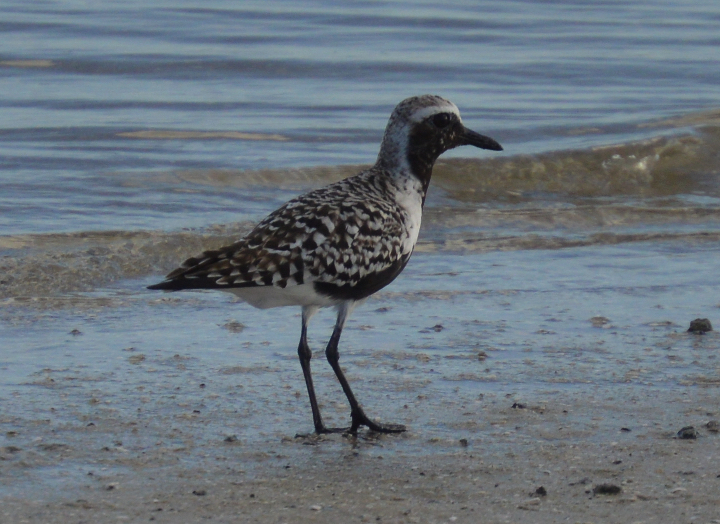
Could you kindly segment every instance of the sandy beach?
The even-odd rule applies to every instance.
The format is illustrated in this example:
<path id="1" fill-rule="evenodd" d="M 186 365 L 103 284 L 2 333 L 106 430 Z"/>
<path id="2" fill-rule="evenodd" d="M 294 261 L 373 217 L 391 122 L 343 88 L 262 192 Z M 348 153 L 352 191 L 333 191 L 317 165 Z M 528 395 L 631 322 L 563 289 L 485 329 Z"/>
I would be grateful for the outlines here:
<path id="1" fill-rule="evenodd" d="M 162 432 L 162 421 L 155 426 L 113 418 L 94 418 L 94 424 L 55 431 L 44 428 L 41 420 L 10 439 L 19 445 L 0 448 L 3 486 L 14 494 L 3 497 L 0 518 L 3 523 L 134 522 L 265 522 L 269 523 L 336 522 L 482 522 L 487 523 L 720 522 L 720 435 L 705 427 L 718 403 L 711 391 L 701 389 L 680 398 L 648 399 L 583 395 L 554 399 L 552 403 L 523 405 L 504 399 L 474 404 L 472 414 L 441 412 L 456 438 L 428 439 L 420 425 L 411 424 L 410 432 L 397 436 L 358 435 L 303 438 L 275 433 L 258 443 L 203 438 L 204 415 L 174 417 L 173 430 Z M 130 434 L 147 433 L 141 439 L 158 439 L 156 445 L 139 450 L 113 436 L 129 430 Z M 30 481 L 7 486 L 8 478 L 20 478 L 31 469 L 40 480 L 34 487 Z M 684 424 L 695 425 L 697 439 L 677 439 L 676 432 Z"/>

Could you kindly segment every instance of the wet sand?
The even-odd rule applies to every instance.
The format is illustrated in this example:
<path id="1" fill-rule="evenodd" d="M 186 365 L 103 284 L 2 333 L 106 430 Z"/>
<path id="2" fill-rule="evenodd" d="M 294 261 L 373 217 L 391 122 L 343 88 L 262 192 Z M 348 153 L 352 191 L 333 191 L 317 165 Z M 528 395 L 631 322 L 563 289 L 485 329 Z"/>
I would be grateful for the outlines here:
<path id="1" fill-rule="evenodd" d="M 3 345 L 0 392 L 0 522 L 363 522 L 720 522 L 720 436 L 708 422 L 720 419 L 718 365 L 719 335 L 686 333 L 689 321 L 701 315 L 716 323 L 718 277 L 709 261 L 716 259 L 716 243 L 691 240 L 472 255 L 418 254 L 399 281 L 354 312 L 341 342 L 341 363 L 370 417 L 409 426 L 403 435 L 307 438 L 295 434 L 312 430 L 311 416 L 295 351 L 300 321 L 297 310 L 257 311 L 218 293 L 155 294 L 144 290 L 145 281 L 127 280 L 94 292 L 4 302 L 2 310 Z M 314 375 L 323 414 L 330 425 L 348 424 L 348 407 L 320 349 L 332 328 L 333 312 L 320 312 L 310 328 Z M 692 425 L 696 439 L 677 439 L 677 431 Z"/>
<path id="2" fill-rule="evenodd" d="M 475 405 L 472 414 L 443 411 L 437 417 L 454 428 L 451 438 L 428 438 L 422 426 L 412 422 L 409 433 L 398 436 L 357 435 L 305 438 L 277 433 L 289 424 L 277 420 L 264 441 L 249 444 L 202 437 L 202 426 L 213 413 L 174 417 L 171 430 L 112 417 L 95 419 L 93 425 L 54 430 L 38 421 L 36 427 L 26 427 L 10 440 L 18 444 L 0 449 L 4 490 L 13 493 L 2 498 L 1 522 L 229 522 L 669 522 L 718 522 L 720 507 L 720 436 L 703 426 L 717 400 L 710 390 L 702 390 L 666 400 L 661 409 L 655 401 L 622 396 L 598 398 L 581 395 L 555 398 L 553 402 L 513 408 L 510 398 Z M 142 448 L 117 440 L 117 435 L 129 432 L 156 443 Z M 35 477 L 54 476 L 54 482 L 7 484 L 8 479 L 21 478 L 33 469 Z M 694 424 L 700 436 L 694 440 L 675 438 L 679 424 Z M 600 485 L 618 486 L 618 494 L 594 493 Z"/>

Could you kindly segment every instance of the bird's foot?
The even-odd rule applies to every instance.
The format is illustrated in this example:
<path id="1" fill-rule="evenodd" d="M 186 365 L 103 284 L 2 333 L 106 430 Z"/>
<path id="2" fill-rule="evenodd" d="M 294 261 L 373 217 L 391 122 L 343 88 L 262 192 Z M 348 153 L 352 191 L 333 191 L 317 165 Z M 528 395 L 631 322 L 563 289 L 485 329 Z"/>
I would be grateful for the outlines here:
<path id="1" fill-rule="evenodd" d="M 373 432 L 382 433 L 400 433 L 406 431 L 405 425 L 397 424 L 381 423 L 374 421 L 368 417 L 361 408 L 352 411 L 352 424 L 347 433 L 355 434 L 360 426 L 365 426 Z"/>
<path id="2" fill-rule="evenodd" d="M 369 418 L 364 412 L 361 407 L 356 410 L 352 410 L 352 426 L 339 428 L 335 427 L 328 428 L 324 424 L 316 425 L 314 433 L 297 433 L 294 438 L 314 439 L 323 435 L 334 434 L 347 434 L 356 435 L 360 426 L 366 426 L 370 431 L 378 433 L 400 433 L 406 431 L 406 426 L 399 424 L 379 423 Z"/>

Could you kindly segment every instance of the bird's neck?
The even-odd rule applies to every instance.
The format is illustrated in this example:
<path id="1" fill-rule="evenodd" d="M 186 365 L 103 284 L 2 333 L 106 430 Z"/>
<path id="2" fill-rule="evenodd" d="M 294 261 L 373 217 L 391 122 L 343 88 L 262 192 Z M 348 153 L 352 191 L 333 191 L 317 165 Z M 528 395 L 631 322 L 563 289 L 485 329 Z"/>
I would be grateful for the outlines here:
<path id="1" fill-rule="evenodd" d="M 433 167 L 440 153 L 430 148 L 421 146 L 413 141 L 411 136 L 407 143 L 399 143 L 386 138 L 382 144 L 375 167 L 387 173 L 404 187 L 406 178 L 411 177 L 419 181 L 423 203 L 431 180 Z"/>

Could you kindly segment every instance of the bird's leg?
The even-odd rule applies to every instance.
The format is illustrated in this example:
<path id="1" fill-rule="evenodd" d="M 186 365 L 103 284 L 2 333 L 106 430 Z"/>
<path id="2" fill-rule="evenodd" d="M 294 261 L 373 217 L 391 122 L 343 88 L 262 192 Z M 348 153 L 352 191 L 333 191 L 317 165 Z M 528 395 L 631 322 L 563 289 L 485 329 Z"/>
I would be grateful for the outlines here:
<path id="1" fill-rule="evenodd" d="M 298 352 L 299 358 L 306 384 L 311 406 L 315 431 L 319 433 L 324 429 L 324 426 L 317 402 L 311 373 L 310 364 L 312 353 L 307 342 L 307 326 L 303 321 L 301 338 L 298 348 Z"/>
<path id="2" fill-rule="evenodd" d="M 370 419 L 365 413 L 355 396 L 339 364 L 339 359 L 338 344 L 345 321 L 349 313 L 350 307 L 346 305 L 340 306 L 336 324 L 326 350 L 326 358 L 334 371 L 351 406 L 351 412 L 352 424 L 349 430 L 350 433 L 356 433 L 360 425 L 364 425 L 373 431 L 384 433 L 397 433 L 405 431 L 405 426 L 397 424 L 381 424 Z"/>
<path id="3" fill-rule="evenodd" d="M 323 422 L 315 394 L 310 364 L 312 353 L 307 341 L 307 326 L 310 319 L 318 309 L 304 306 L 302 314 L 302 326 L 301 337 L 298 348 L 298 355 L 306 384 L 311 405 L 315 432 L 320 434 L 346 431 L 343 429 L 326 428 Z"/>

